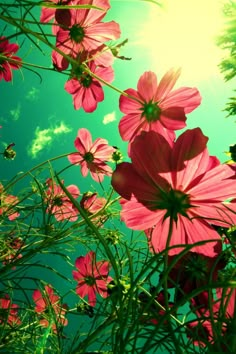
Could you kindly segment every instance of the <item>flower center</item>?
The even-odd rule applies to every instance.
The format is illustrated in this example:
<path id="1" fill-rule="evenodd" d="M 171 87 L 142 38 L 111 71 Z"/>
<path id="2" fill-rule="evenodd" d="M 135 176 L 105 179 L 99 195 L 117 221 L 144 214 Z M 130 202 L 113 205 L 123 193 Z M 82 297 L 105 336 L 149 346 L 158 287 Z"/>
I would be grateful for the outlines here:
<path id="1" fill-rule="evenodd" d="M 149 122 L 153 122 L 159 120 L 160 116 L 161 110 L 157 104 L 158 103 L 154 103 L 151 101 L 149 102 L 144 104 L 142 108 L 143 114 L 142 112 L 142 117 L 145 116 L 146 120 Z"/>
<path id="2" fill-rule="evenodd" d="M 162 200 L 158 201 L 154 206 L 155 209 L 166 209 L 167 211 L 165 215 L 165 218 L 170 217 L 177 222 L 178 214 L 180 214 L 187 217 L 187 213 L 186 212 L 188 208 L 192 207 L 190 203 L 190 199 L 188 195 L 179 190 L 169 189 L 171 190 L 167 193 L 165 192 L 161 192 L 162 196 Z"/>
<path id="3" fill-rule="evenodd" d="M 85 276 L 85 282 L 88 286 L 92 286 L 96 284 L 96 282 L 95 278 L 91 276 L 87 276 L 86 278 Z"/>
<path id="4" fill-rule="evenodd" d="M 94 155 L 90 152 L 86 152 L 83 157 L 85 161 L 89 163 L 93 162 L 94 158 Z"/>
<path id="5" fill-rule="evenodd" d="M 77 43 L 83 42 L 81 41 L 83 40 L 85 33 L 83 28 L 77 24 L 75 25 L 73 25 L 70 29 L 70 36 L 71 40 L 72 40 Z"/>
<path id="6" fill-rule="evenodd" d="M 57 206 L 62 206 L 63 204 L 62 198 L 58 196 L 59 197 L 55 197 L 53 201 L 53 204 Z"/>

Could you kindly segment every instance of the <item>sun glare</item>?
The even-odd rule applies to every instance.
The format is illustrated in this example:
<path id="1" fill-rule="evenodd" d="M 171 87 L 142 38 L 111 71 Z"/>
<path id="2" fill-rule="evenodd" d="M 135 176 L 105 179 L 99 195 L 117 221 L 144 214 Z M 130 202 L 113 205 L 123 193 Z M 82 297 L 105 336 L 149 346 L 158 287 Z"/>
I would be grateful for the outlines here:
<path id="1" fill-rule="evenodd" d="M 149 14 L 145 19 L 144 27 L 142 25 L 138 37 L 138 42 L 144 46 L 147 51 L 147 57 L 150 57 L 152 67 L 164 70 L 172 66 L 181 66 L 183 69 L 183 75 L 189 79 L 200 80 L 209 78 L 209 76 L 216 75 L 219 70 L 216 68 L 222 54 L 215 44 L 215 37 L 220 34 L 223 26 L 222 1 L 216 0 L 165 0 L 163 8 L 154 5 L 150 6 L 150 10 Z"/>

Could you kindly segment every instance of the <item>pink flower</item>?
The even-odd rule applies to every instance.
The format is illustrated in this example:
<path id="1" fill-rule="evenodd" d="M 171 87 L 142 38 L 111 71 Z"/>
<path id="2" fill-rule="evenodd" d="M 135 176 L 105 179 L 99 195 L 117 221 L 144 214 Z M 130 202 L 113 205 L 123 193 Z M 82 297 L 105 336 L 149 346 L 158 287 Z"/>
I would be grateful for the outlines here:
<path id="1" fill-rule="evenodd" d="M 67 308 L 67 305 L 63 304 L 62 306 L 60 303 L 60 297 L 54 293 L 54 291 L 51 285 L 46 285 L 43 291 L 37 290 L 33 291 L 33 299 L 36 305 L 34 310 L 43 317 L 40 320 L 40 324 L 44 327 L 52 326 L 54 333 L 57 333 L 57 329 L 58 325 L 65 326 L 69 323 L 65 316 Z"/>
<path id="2" fill-rule="evenodd" d="M 97 193 L 86 192 L 83 196 L 80 202 L 82 208 L 89 214 L 87 215 L 91 215 L 99 213 L 100 214 L 99 215 L 92 218 L 92 222 L 95 223 L 97 227 L 102 225 L 107 219 L 106 212 L 100 213 L 98 212 L 103 209 L 107 202 L 107 200 L 106 199 L 101 197 L 97 197 Z"/>
<path id="3" fill-rule="evenodd" d="M 115 190 L 124 198 L 121 203 L 122 207 L 121 217 L 128 227 L 135 230 L 145 230 L 151 250 L 161 252 L 166 248 L 171 219 L 174 227 L 171 231 L 170 246 L 185 245 L 192 245 L 200 241 L 212 241 L 191 247 L 191 251 L 213 257 L 216 251 L 217 241 L 222 239 L 211 224 L 227 227 L 236 223 L 236 213 L 230 210 L 230 204 L 224 205 L 223 201 L 236 195 L 235 168 L 231 165 L 221 165 L 217 158 L 209 155 L 206 147 L 207 139 L 202 133 L 200 128 L 185 131 L 176 141 L 172 147 L 161 135 L 154 132 L 144 132 L 135 139 L 131 145 L 130 156 L 133 163 L 120 163 L 112 177 L 112 184 Z M 169 255 L 178 254 L 183 247 L 175 247 L 169 250 Z"/>
<path id="4" fill-rule="evenodd" d="M 71 79 L 66 82 L 65 86 L 65 90 L 73 96 L 74 108 L 78 109 L 82 107 L 87 112 L 93 112 L 97 107 L 97 103 L 104 100 L 104 93 L 102 88 L 102 84 L 96 79 L 95 79 L 88 73 L 84 69 L 80 64 Z M 89 70 L 96 75 L 107 82 L 112 82 L 114 78 L 114 73 L 112 67 L 102 67 L 96 66 L 92 60 L 88 65 Z"/>
<path id="5" fill-rule="evenodd" d="M 59 13 L 63 11 L 64 15 L 68 10 L 62 10 L 54 8 L 46 7 L 42 7 L 41 15 L 40 18 L 40 22 L 42 22 L 46 23 L 50 21 L 50 20 L 55 18 L 57 12 L 59 12 Z M 69 0 L 48 0 L 48 2 L 59 6 L 60 5 L 67 5 L 73 2 Z M 78 0 L 77 2 L 79 2 Z"/>
<path id="6" fill-rule="evenodd" d="M 49 204 L 46 210 L 46 212 L 54 215 L 57 221 L 68 220 L 72 222 L 77 220 L 78 216 L 78 211 L 76 207 L 72 203 L 60 186 L 57 185 L 53 180 L 49 178 L 46 182 L 48 189 L 46 192 L 45 202 Z M 72 195 L 73 198 L 78 198 L 80 192 L 77 186 L 71 185 L 67 187 L 68 192 Z M 64 183 L 64 181 L 61 182 Z"/>
<path id="7" fill-rule="evenodd" d="M 137 85 L 137 91 L 133 89 L 127 89 L 125 92 L 134 98 L 121 95 L 119 109 L 125 114 L 120 121 L 119 126 L 119 131 L 123 140 L 128 141 L 132 141 L 136 135 L 140 134 L 141 131 L 155 131 L 163 136 L 170 142 L 174 141 L 175 135 L 174 130 L 185 128 L 186 115 L 200 105 L 201 99 L 198 89 L 185 87 L 172 91 L 173 88 L 180 74 L 180 70 L 170 69 L 163 77 L 158 86 L 156 74 L 150 71 L 143 74 L 140 78 Z"/>
<path id="8" fill-rule="evenodd" d="M 0 215 L 7 216 L 10 221 L 15 220 L 20 214 L 16 211 L 14 209 L 15 205 L 19 203 L 19 199 L 13 195 L 7 194 L 6 193 L 2 184 L 0 182 Z"/>
<path id="9" fill-rule="evenodd" d="M 21 324 L 21 321 L 17 314 L 18 314 L 18 305 L 12 303 L 8 295 L 6 295 L 2 298 L 0 298 L 0 325 L 3 324 L 7 323 L 11 326 L 17 325 Z"/>
<path id="10" fill-rule="evenodd" d="M 198 319 L 188 324 L 190 330 L 189 335 L 193 340 L 194 344 L 205 347 L 210 343 L 214 345 L 214 341 L 219 343 L 219 331 L 221 331 L 221 350 L 228 353 L 227 349 L 231 342 L 232 336 L 234 332 L 234 311 L 236 300 L 236 290 L 232 288 L 216 288 L 216 296 L 212 296 L 210 300 L 208 291 L 204 291 L 191 300 L 191 309 L 197 315 Z"/>
<path id="11" fill-rule="evenodd" d="M 111 176 L 112 170 L 106 163 L 109 159 L 110 161 L 112 154 L 115 150 L 113 147 L 109 146 L 107 140 L 101 138 L 97 138 L 93 143 L 92 138 L 90 133 L 87 129 L 83 128 L 78 130 L 78 134 L 74 142 L 74 144 L 79 153 L 75 153 L 68 155 L 68 158 L 71 163 L 77 165 L 81 165 L 81 173 L 85 178 L 90 170 L 91 176 L 95 181 L 99 182 L 103 181 L 104 175 Z"/>
<path id="12" fill-rule="evenodd" d="M 108 275 L 109 269 L 109 261 L 102 261 L 96 262 L 96 256 L 94 252 L 90 251 L 86 256 L 82 256 L 76 259 L 75 265 L 78 270 L 72 272 L 75 280 L 79 282 L 76 288 L 76 291 L 79 296 L 83 298 L 87 295 L 88 297 L 88 302 L 90 306 L 96 306 L 96 293 L 99 293 L 102 297 L 106 298 L 108 295 L 107 288 L 107 284 L 113 279 Z"/>
<path id="13" fill-rule="evenodd" d="M 5 247 L 3 248 L 5 252 L 2 252 L 1 256 L 3 257 L 3 265 L 9 264 L 14 262 L 17 258 L 18 259 L 22 258 L 22 253 L 21 255 L 20 251 L 24 245 L 24 244 L 23 240 L 19 237 L 15 237 L 15 238 L 10 237 L 10 239 L 6 241 L 5 246 L 4 244 Z M 15 267 L 11 268 L 14 269 L 15 269 Z"/>
<path id="14" fill-rule="evenodd" d="M 65 26 L 61 25 L 57 33 L 56 46 L 66 54 L 74 58 L 76 58 L 79 53 L 85 50 L 90 51 L 97 48 L 107 41 L 119 38 L 120 34 L 120 29 L 118 24 L 113 21 L 105 23 L 100 22 L 106 14 L 106 12 L 110 6 L 108 0 L 81 0 L 79 5 L 93 5 L 104 9 L 104 11 L 92 9 L 70 9 L 70 24 Z"/>
<path id="15" fill-rule="evenodd" d="M 4 79 L 7 82 L 12 80 L 12 69 L 19 69 L 21 66 L 21 60 L 18 56 L 14 56 L 14 54 L 18 51 L 19 47 L 17 44 L 10 44 L 7 38 L 2 36 L 1 38 L 0 36 L 0 57 L 5 56 L 0 59 L 0 80 Z M 13 62 L 12 61 L 12 60 L 17 61 L 17 63 Z"/>

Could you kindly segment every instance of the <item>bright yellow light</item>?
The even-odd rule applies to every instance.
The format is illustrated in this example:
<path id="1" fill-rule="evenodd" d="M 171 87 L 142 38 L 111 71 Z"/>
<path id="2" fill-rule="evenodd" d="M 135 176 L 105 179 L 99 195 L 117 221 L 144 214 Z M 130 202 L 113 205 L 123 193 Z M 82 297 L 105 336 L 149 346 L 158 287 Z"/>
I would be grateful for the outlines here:
<path id="1" fill-rule="evenodd" d="M 145 49 L 147 54 L 147 58 L 152 66 L 159 71 L 164 71 L 173 66 L 181 66 L 183 69 L 183 75 L 190 79 L 199 80 L 208 79 L 209 77 L 218 73 L 217 64 L 219 64 L 222 53 L 215 44 L 215 37 L 220 34 L 223 26 L 222 1 L 218 0 L 166 0 L 161 2 L 165 5 L 161 10 L 158 6 L 151 5 L 149 14 L 145 19 L 145 23 L 140 29 L 138 41 Z"/>

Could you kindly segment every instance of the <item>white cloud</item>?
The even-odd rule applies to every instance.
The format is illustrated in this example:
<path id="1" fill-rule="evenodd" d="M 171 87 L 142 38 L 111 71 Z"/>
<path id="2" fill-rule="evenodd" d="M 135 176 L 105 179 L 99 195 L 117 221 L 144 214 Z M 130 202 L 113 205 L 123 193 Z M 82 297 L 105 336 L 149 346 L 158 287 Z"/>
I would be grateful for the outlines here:
<path id="1" fill-rule="evenodd" d="M 105 125 L 110 123 L 116 120 L 116 114 L 114 110 L 113 112 L 109 113 L 108 114 L 104 116 L 103 120 L 103 124 L 105 124 Z"/>
<path id="2" fill-rule="evenodd" d="M 39 90 L 37 88 L 33 87 L 28 91 L 28 92 L 26 96 L 26 100 L 27 99 L 34 102 L 34 101 L 38 100 L 39 96 Z"/>
<path id="3" fill-rule="evenodd" d="M 15 109 L 10 110 L 10 114 L 13 120 L 16 121 L 20 118 L 21 110 L 21 106 L 19 102 L 17 106 Z"/>
<path id="4" fill-rule="evenodd" d="M 35 137 L 32 141 L 28 149 L 28 153 L 32 158 L 36 158 L 39 152 L 40 152 L 46 148 L 48 148 L 57 137 L 57 136 L 61 134 L 70 132 L 71 130 L 70 128 L 66 126 L 62 121 L 58 126 L 50 127 L 46 129 L 40 129 L 40 127 L 37 127 L 35 131 Z"/>

